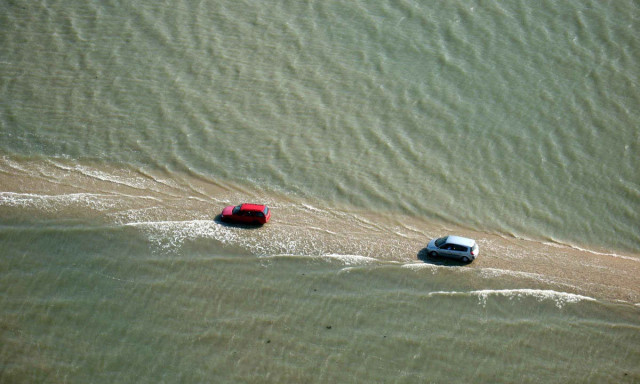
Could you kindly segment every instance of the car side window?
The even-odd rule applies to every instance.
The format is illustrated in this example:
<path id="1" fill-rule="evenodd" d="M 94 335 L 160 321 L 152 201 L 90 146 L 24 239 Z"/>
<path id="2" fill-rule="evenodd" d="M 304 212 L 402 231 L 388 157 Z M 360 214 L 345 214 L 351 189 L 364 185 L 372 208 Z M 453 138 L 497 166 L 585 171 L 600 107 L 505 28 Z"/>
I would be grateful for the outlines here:
<path id="1" fill-rule="evenodd" d="M 454 250 L 456 251 L 465 252 L 467 251 L 467 247 L 459 245 L 454 245 Z"/>

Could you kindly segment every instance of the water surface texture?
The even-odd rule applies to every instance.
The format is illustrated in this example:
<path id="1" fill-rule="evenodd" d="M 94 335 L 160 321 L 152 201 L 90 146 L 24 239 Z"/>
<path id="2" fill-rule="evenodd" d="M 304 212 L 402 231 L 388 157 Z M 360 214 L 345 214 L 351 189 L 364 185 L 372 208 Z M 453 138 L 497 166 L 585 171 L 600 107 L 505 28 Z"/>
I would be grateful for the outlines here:
<path id="1" fill-rule="evenodd" d="M 640 159 L 640 69 L 640 6 L 634 1 L 443 1 L 278 1 L 267 4 L 248 1 L 37 1 L 3 1 L 0 15 L 0 382 L 367 382 L 640 382 Z M 430 238 L 449 233 L 471 236 L 480 244 L 480 258 L 468 265 L 427 257 L 423 249 Z M 224 225 L 215 219 L 225 205 L 265 201 L 272 209 L 272 222 L 258 229 Z"/>

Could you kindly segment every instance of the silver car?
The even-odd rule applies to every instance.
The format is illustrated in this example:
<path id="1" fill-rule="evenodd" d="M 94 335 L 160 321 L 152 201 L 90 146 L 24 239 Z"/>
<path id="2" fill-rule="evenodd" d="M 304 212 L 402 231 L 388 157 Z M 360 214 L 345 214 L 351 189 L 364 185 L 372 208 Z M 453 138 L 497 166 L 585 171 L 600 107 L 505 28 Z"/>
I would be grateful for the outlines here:
<path id="1" fill-rule="evenodd" d="M 478 256 L 479 250 L 477 243 L 472 239 L 456 236 L 449 235 L 441 238 L 431 240 L 427 246 L 427 250 L 428 254 L 434 257 L 441 256 L 458 259 L 466 263 L 467 263 L 473 260 Z"/>

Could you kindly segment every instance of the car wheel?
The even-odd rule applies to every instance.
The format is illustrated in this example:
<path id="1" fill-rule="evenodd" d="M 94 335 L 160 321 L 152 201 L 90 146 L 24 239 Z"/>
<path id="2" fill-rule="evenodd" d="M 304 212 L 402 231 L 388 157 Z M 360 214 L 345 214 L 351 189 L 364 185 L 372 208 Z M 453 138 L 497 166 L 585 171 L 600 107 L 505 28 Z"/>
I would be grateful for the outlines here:
<path id="1" fill-rule="evenodd" d="M 435 257 L 439 256 L 437 255 L 439 254 L 435 251 L 431 251 L 430 254 L 430 256 Z"/>
<path id="2" fill-rule="evenodd" d="M 470 260 L 468 257 L 464 256 L 463 256 L 461 260 L 465 263 L 468 263 Z"/>

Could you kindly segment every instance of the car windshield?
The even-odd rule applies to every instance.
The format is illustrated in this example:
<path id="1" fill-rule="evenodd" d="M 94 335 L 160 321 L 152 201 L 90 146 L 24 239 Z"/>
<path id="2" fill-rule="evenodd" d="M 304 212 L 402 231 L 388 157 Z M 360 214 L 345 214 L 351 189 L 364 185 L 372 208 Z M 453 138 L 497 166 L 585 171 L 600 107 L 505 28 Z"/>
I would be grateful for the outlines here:
<path id="1" fill-rule="evenodd" d="M 267 215 L 269 211 L 268 207 L 265 207 L 263 211 L 263 212 L 265 216 Z"/>
<path id="2" fill-rule="evenodd" d="M 441 237 L 443 238 L 440 238 L 435 241 L 435 244 L 437 247 L 441 247 L 446 241 L 446 237 Z"/>
<path id="3" fill-rule="evenodd" d="M 241 209 L 241 205 L 238 205 L 233 208 L 232 214 L 236 215 L 239 214 L 239 213 Z"/>

